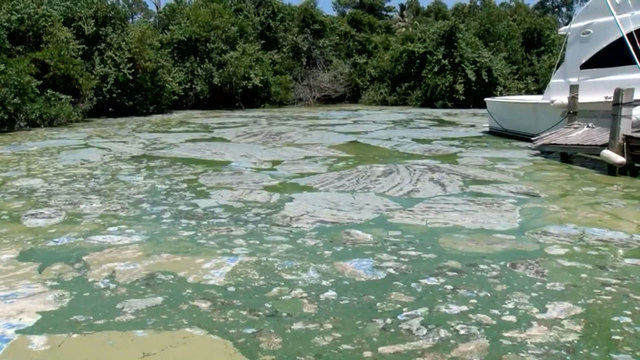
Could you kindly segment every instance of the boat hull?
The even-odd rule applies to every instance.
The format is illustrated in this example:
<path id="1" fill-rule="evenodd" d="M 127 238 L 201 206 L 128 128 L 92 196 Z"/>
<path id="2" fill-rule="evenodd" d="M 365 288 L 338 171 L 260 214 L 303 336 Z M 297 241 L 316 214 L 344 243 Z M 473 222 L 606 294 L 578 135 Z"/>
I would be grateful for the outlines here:
<path id="1" fill-rule="evenodd" d="M 563 127 L 567 124 L 567 105 L 563 104 L 552 106 L 549 100 L 544 100 L 542 95 L 523 95 L 519 96 L 512 96 L 494 97 L 485 99 L 489 116 L 489 131 L 496 134 L 519 138 L 530 139 L 543 133 Z M 599 126 L 609 126 L 611 103 L 605 101 L 597 103 L 582 103 L 578 105 L 580 121 L 585 122 L 591 122 Z"/>

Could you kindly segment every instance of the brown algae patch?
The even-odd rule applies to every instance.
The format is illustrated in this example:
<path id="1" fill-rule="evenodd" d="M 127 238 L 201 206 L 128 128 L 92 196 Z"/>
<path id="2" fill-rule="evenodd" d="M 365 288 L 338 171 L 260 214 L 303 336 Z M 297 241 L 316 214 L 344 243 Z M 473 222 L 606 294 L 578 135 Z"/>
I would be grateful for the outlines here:
<path id="1" fill-rule="evenodd" d="M 353 191 L 379 193 L 394 196 L 422 198 L 461 192 L 462 178 L 455 173 L 437 165 L 425 165 L 399 164 L 397 165 L 372 165 L 360 166 L 354 169 L 318 175 L 296 180 L 299 184 L 312 186 L 320 191 Z"/>
<path id="2" fill-rule="evenodd" d="M 386 272 L 378 269 L 375 265 L 374 259 L 366 258 L 361 258 L 357 259 L 353 259 L 348 261 L 334 263 L 335 268 L 346 276 L 354 279 L 358 281 L 376 280 L 384 278 L 387 274 Z"/>
<path id="3" fill-rule="evenodd" d="M 117 282 L 127 283 L 143 277 L 145 274 L 140 263 L 146 258 L 139 245 L 124 246 L 111 248 L 99 252 L 91 253 L 82 258 L 88 264 L 90 269 L 87 275 L 88 279 L 92 281 L 96 281 L 104 279 L 113 274 Z"/>
<path id="4" fill-rule="evenodd" d="M 461 344 L 457 347 L 451 352 L 451 356 L 455 358 L 471 360 L 481 359 L 485 358 L 488 354 L 490 345 L 488 340 L 483 338 L 475 340 L 465 343 Z"/>
<path id="5" fill-rule="evenodd" d="M 462 151 L 462 149 L 450 146 L 446 146 L 434 144 L 422 144 L 407 140 L 391 140 L 393 141 L 374 139 L 365 139 L 359 139 L 360 142 L 367 144 L 405 153 L 423 155 L 440 155 L 453 154 Z"/>
<path id="6" fill-rule="evenodd" d="M 509 199 L 477 198 L 443 196 L 428 199 L 410 208 L 394 212 L 389 215 L 389 221 L 397 223 L 416 225 L 426 225 L 430 227 L 442 227 L 459 226 L 471 229 L 506 230 L 516 228 L 520 222 L 519 209 L 513 200 Z"/>
<path id="7" fill-rule="evenodd" d="M 282 224 L 298 228 L 310 229 L 320 225 L 331 225 L 355 223 L 361 223 L 375 218 L 389 211 L 400 208 L 400 206 L 390 200 L 375 195 L 371 193 L 332 193 L 320 192 L 318 193 L 301 193 L 293 195 L 293 201 L 286 203 L 284 209 L 277 217 L 277 221 Z"/>
<path id="8" fill-rule="evenodd" d="M 520 260 L 511 262 L 506 265 L 510 268 L 515 271 L 523 274 L 529 277 L 539 279 L 546 279 L 548 272 L 542 265 L 542 259 L 536 259 L 534 260 Z"/>
<path id="9" fill-rule="evenodd" d="M 236 189 L 259 189 L 265 186 L 274 185 L 278 184 L 278 181 L 265 174 L 247 171 L 227 171 L 223 172 L 212 172 L 203 174 L 199 178 L 199 182 L 206 186 L 217 187 L 226 187 Z"/>
<path id="10" fill-rule="evenodd" d="M 536 318 L 541 319 L 564 319 L 581 313 L 585 310 L 580 307 L 567 302 L 553 302 L 546 305 L 547 309 L 545 313 L 540 314 L 536 314 Z"/>
<path id="11" fill-rule="evenodd" d="M 40 275 L 43 279 L 47 280 L 51 280 L 60 279 L 66 281 L 68 281 L 77 276 L 81 276 L 81 272 L 75 269 L 71 266 L 67 264 L 61 263 L 55 263 L 55 264 L 48 266 L 42 271 Z"/>
<path id="12" fill-rule="evenodd" d="M 160 306 L 163 302 L 165 298 L 159 297 L 150 297 L 148 298 L 132 299 L 128 299 L 121 302 L 116 305 L 116 307 L 126 313 L 130 314 L 151 307 Z"/>
<path id="13" fill-rule="evenodd" d="M 451 337 L 451 333 L 442 329 L 434 329 L 426 334 L 422 339 L 415 341 L 390 345 L 382 346 L 377 349 L 379 353 L 384 355 L 395 354 L 424 350 L 428 349 L 438 344 L 445 339 Z"/>
<path id="14" fill-rule="evenodd" d="M 279 193 L 274 193 L 261 190 L 244 189 L 240 190 L 230 190 L 222 189 L 224 190 L 213 191 L 210 193 L 210 197 L 206 199 L 197 199 L 192 201 L 201 208 L 206 208 L 227 205 L 225 206 L 243 207 L 245 202 L 264 203 L 274 203 L 278 201 L 280 197 Z"/>
<path id="15" fill-rule="evenodd" d="M 141 278 L 150 273 L 163 271 L 172 272 L 185 278 L 188 282 L 215 285 L 220 285 L 224 283 L 226 274 L 242 261 L 251 259 L 236 256 L 222 257 L 184 256 L 169 254 L 146 256 L 138 245 L 112 248 L 100 252 L 89 254 L 83 258 L 89 265 L 90 269 L 88 276 L 89 280 L 98 281 L 106 278 L 113 273 L 117 282 L 128 283 Z"/>
<path id="16" fill-rule="evenodd" d="M 21 222 L 27 227 L 44 227 L 52 225 L 59 223 L 63 221 L 65 217 L 65 212 L 59 209 L 55 208 L 46 208 L 42 209 L 31 210 L 26 212 L 22 215 Z"/>
<path id="17" fill-rule="evenodd" d="M 196 143 L 182 143 L 172 148 L 150 152 L 150 155 L 161 157 L 169 157 L 208 160 L 225 161 L 241 161 L 254 162 L 280 160 L 299 160 L 307 157 L 322 156 L 310 149 L 305 149 L 298 147 L 272 147 L 254 144 L 229 143 L 215 142 L 198 142 Z"/>
<path id="18" fill-rule="evenodd" d="M 271 146 L 276 145 L 305 144 L 330 145 L 341 144 L 355 140 L 355 137 L 339 133 L 320 130 L 312 130 L 289 126 L 275 126 L 269 125 L 264 127 L 258 126 L 250 128 L 245 127 L 239 128 L 229 128 L 214 131 L 214 135 L 222 137 L 236 143 L 241 143 L 262 144 Z"/>
<path id="19" fill-rule="evenodd" d="M 531 344 L 535 343 L 566 342 L 574 342 L 578 340 L 584 325 L 582 321 L 567 320 L 563 320 L 560 326 L 549 326 L 536 323 L 538 322 L 533 322 L 531 326 L 524 331 L 514 330 L 504 333 L 503 336 L 525 342 Z"/>
<path id="20" fill-rule="evenodd" d="M 614 245 L 620 247 L 626 247 L 635 248 L 640 246 L 640 235 L 601 228 L 585 227 L 578 226 L 571 224 L 563 225 L 552 225 L 539 229 L 527 232 L 527 236 L 541 243 L 567 245 L 571 244 L 590 245 Z"/>
<path id="21" fill-rule="evenodd" d="M 0 249 L 0 292 L 4 292 L 27 285 L 33 282 L 37 274 L 37 264 L 31 263 L 18 262 L 16 258 L 20 252 L 16 249 L 10 248 Z"/>
<path id="22" fill-rule="evenodd" d="M 524 241 L 519 241 L 513 236 L 500 234 L 486 235 L 480 234 L 476 235 L 456 234 L 452 234 L 441 237 L 438 241 L 443 248 L 464 252 L 481 253 L 491 253 L 514 250 L 523 251 L 532 251 L 540 249 L 538 244 Z"/>
<path id="23" fill-rule="evenodd" d="M 271 331 L 261 331 L 257 336 L 260 343 L 260 348 L 266 350 L 271 350 L 271 351 L 280 349 L 282 346 L 282 338 L 277 335 Z"/>
<path id="24" fill-rule="evenodd" d="M 342 232 L 342 243 L 349 246 L 360 245 L 368 245 L 375 244 L 376 241 L 373 235 L 356 229 L 347 229 Z"/>
<path id="25" fill-rule="evenodd" d="M 469 186 L 469 190 L 475 192 L 490 195 L 513 197 L 521 198 L 542 197 L 542 194 L 536 189 L 532 187 L 523 185 L 515 184 L 496 184 L 492 185 L 475 185 Z"/>
<path id="26" fill-rule="evenodd" d="M 167 331 L 162 332 L 148 330 L 144 331 L 130 331 L 126 332 L 110 331 L 82 334 L 47 335 L 29 336 L 20 335 L 6 347 L 0 355 L 0 359 L 12 360 L 17 359 L 44 360 L 84 360 L 88 357 L 94 360 L 133 359 L 172 360 L 186 357 L 191 360 L 211 360 L 213 355 L 218 360 L 241 360 L 246 359 L 229 341 L 207 334 L 202 331 L 187 330 Z"/>
<path id="27" fill-rule="evenodd" d="M 61 290 L 51 290 L 41 282 L 41 277 L 37 271 L 37 264 L 19 262 L 15 259 L 18 251 L 11 249 L 0 250 L 0 353 L 5 342 L 15 338 L 15 331 L 31 326 L 41 317 L 39 313 L 41 312 L 54 310 L 66 305 L 69 299 L 69 293 Z"/>
<path id="28" fill-rule="evenodd" d="M 286 161 L 282 162 L 281 164 L 275 167 L 279 172 L 288 175 L 293 175 L 311 173 L 324 173 L 328 171 L 331 161 L 326 159 L 316 158 L 310 159 L 296 160 Z"/>

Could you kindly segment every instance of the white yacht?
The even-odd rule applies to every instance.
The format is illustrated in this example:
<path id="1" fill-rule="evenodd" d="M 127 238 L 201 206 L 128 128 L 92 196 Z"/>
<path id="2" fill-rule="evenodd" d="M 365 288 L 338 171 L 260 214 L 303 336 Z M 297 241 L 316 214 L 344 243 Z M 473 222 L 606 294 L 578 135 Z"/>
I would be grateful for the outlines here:
<path id="1" fill-rule="evenodd" d="M 493 97 L 485 99 L 489 116 L 489 128 L 490 132 L 525 138 L 530 138 L 565 125 L 568 111 L 569 86 L 573 84 L 579 84 L 578 119 L 583 122 L 591 122 L 600 126 L 609 126 L 611 107 L 611 101 L 615 88 L 635 88 L 635 99 L 640 97 L 640 8 L 640 0 L 591 0 L 578 11 L 569 25 L 559 29 L 559 33 L 566 36 L 566 49 L 563 63 L 558 67 L 543 95 L 528 95 Z"/>

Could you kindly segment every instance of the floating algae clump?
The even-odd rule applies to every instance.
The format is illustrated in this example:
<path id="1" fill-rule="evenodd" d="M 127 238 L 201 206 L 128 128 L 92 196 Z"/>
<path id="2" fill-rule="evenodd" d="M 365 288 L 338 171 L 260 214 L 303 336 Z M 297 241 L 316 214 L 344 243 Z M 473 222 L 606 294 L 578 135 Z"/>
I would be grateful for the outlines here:
<path id="1" fill-rule="evenodd" d="M 480 234 L 476 235 L 451 234 L 440 238 L 439 242 L 442 247 L 453 250 L 476 253 L 492 253 L 511 250 L 531 251 L 539 249 L 539 245 L 524 241 L 519 241 L 513 236 L 497 234 L 491 235 L 484 235 Z"/>
<path id="2" fill-rule="evenodd" d="M 360 258 L 342 262 L 337 262 L 334 264 L 336 268 L 347 276 L 356 280 L 361 281 L 383 279 L 387 273 L 374 267 L 375 263 L 372 259 L 366 258 Z"/>
<path id="3" fill-rule="evenodd" d="M 314 359 L 490 359 L 507 360 L 569 357 L 579 359 L 636 359 L 639 353 L 637 304 L 640 292 L 640 202 L 637 179 L 608 177 L 590 170 L 531 155 L 527 144 L 482 135 L 486 111 L 364 108 L 341 106 L 268 110 L 179 112 L 158 117 L 94 120 L 69 127 L 0 135 L 0 352 L 0 360 L 152 359 Z M 226 342 L 208 334 L 232 340 L 242 355 Z M 206 334 L 183 329 L 206 328 Z"/>
<path id="4" fill-rule="evenodd" d="M 352 194 L 342 193 L 302 193 L 293 195 L 293 201 L 286 204 L 283 211 L 279 214 L 278 219 L 283 225 L 288 225 L 299 228 L 311 228 L 321 225 L 328 225 L 358 223 L 373 219 L 387 211 L 399 208 L 397 204 L 389 200 L 370 193 L 356 193 Z"/>
<path id="5" fill-rule="evenodd" d="M 355 191 L 379 193 L 394 196 L 422 198 L 461 192 L 462 178 L 456 174 L 437 165 L 422 165 L 400 164 L 398 165 L 373 165 L 361 166 L 354 169 L 318 175 L 296 180 L 300 184 L 312 186 L 323 191 Z"/>
<path id="6" fill-rule="evenodd" d="M 459 226 L 472 229 L 507 230 L 517 227 L 520 220 L 519 209 L 511 199 L 472 198 L 446 197 L 442 196 L 426 200 L 411 208 L 391 213 L 388 219 L 392 222 L 419 225 L 426 225 L 430 227 L 442 227 Z"/>
<path id="7" fill-rule="evenodd" d="M 23 214 L 21 219 L 23 224 L 27 227 L 43 227 L 53 225 L 59 223 L 63 221 L 65 217 L 65 212 L 59 209 L 53 208 L 47 208 L 43 209 L 31 210 Z"/>

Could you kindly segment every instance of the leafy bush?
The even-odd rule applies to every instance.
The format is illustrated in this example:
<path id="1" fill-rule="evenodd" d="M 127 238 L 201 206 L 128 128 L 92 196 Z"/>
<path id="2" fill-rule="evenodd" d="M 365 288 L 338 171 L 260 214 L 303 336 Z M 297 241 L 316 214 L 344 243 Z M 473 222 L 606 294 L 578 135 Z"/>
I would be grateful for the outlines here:
<path id="1" fill-rule="evenodd" d="M 0 131 L 11 131 L 27 127 L 55 126 L 80 119 L 81 115 L 73 106 L 71 97 L 49 90 L 42 92 L 38 89 L 40 82 L 33 78 L 34 68 L 27 59 L 17 59 L 11 60 L 3 59 L 0 65 Z"/>

